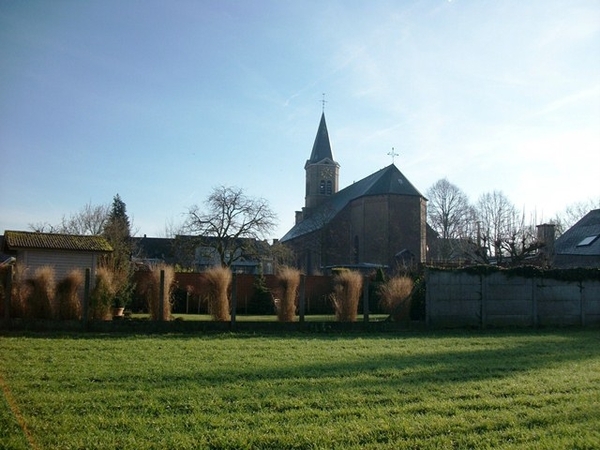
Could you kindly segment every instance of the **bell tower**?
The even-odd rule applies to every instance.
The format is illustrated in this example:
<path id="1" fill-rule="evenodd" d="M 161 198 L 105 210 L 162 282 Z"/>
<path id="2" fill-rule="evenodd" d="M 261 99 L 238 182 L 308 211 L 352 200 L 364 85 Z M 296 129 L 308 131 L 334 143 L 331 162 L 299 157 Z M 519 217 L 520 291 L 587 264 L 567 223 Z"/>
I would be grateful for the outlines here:
<path id="1" fill-rule="evenodd" d="M 309 214 L 311 209 L 316 207 L 325 201 L 332 195 L 338 192 L 339 188 L 339 165 L 333 158 L 325 117 L 323 112 L 321 117 L 319 126 L 310 157 L 305 164 L 306 180 L 305 206 L 303 210 L 304 217 Z"/>

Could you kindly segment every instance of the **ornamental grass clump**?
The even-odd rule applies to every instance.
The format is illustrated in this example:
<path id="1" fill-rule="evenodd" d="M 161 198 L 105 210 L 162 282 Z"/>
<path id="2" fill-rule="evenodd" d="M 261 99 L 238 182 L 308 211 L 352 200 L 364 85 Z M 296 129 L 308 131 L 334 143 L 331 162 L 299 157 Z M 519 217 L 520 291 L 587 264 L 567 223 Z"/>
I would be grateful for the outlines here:
<path id="1" fill-rule="evenodd" d="M 278 273 L 278 279 L 280 290 L 281 290 L 280 297 L 275 303 L 278 320 L 282 322 L 291 322 L 294 320 L 296 311 L 296 300 L 299 284 L 300 286 L 300 271 L 294 268 L 288 267 L 282 267 Z"/>
<path id="2" fill-rule="evenodd" d="M 80 294 L 83 283 L 84 277 L 81 271 L 76 269 L 74 269 L 68 273 L 66 277 L 57 284 L 56 293 L 57 316 L 59 320 L 77 320 L 81 318 L 81 309 Z"/>
<path id="3" fill-rule="evenodd" d="M 110 319 L 112 315 L 111 312 L 112 305 L 115 294 L 115 289 L 112 271 L 106 267 L 100 267 L 96 270 L 95 283 L 90 296 L 89 309 L 89 318 L 93 320 L 106 320 Z"/>
<path id="4" fill-rule="evenodd" d="M 228 291 L 232 280 L 232 273 L 228 267 L 215 266 L 207 270 L 204 275 L 208 285 L 208 309 L 214 321 L 226 321 L 230 319 Z"/>
<path id="5" fill-rule="evenodd" d="M 380 305 L 384 311 L 391 314 L 395 321 L 404 321 L 410 319 L 410 295 L 413 289 L 414 284 L 411 278 L 404 276 L 398 276 L 390 279 L 380 287 Z"/>
<path id="6" fill-rule="evenodd" d="M 148 308 L 151 320 L 171 320 L 172 308 L 173 304 L 171 300 L 171 293 L 175 278 L 175 269 L 171 266 L 163 265 L 153 267 L 146 285 L 145 292 L 148 304 Z M 161 297 L 161 272 L 164 272 L 164 285 L 162 291 L 162 300 Z M 161 311 L 162 304 L 162 313 Z"/>
<path id="7" fill-rule="evenodd" d="M 29 298 L 31 291 L 31 287 L 26 278 L 27 269 L 20 264 L 16 264 L 14 268 L 10 300 L 10 316 L 16 318 L 23 318 L 27 316 L 27 299 Z"/>
<path id="8" fill-rule="evenodd" d="M 55 316 L 55 290 L 56 286 L 55 279 L 55 272 L 53 268 L 49 266 L 44 266 L 35 270 L 33 277 L 28 282 L 30 289 L 26 307 L 27 317 L 37 319 L 53 319 Z"/>
<path id="9" fill-rule="evenodd" d="M 341 322 L 352 322 L 356 321 L 359 301 L 361 296 L 363 279 L 359 272 L 347 270 L 339 273 L 334 277 L 334 292 L 331 297 L 334 306 L 336 319 Z"/>

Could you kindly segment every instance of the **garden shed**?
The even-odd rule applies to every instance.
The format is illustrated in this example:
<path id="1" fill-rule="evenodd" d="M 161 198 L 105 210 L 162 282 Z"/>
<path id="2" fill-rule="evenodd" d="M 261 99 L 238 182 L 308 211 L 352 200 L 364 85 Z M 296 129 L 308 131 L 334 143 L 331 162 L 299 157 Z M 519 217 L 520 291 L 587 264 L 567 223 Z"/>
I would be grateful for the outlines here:
<path id="1" fill-rule="evenodd" d="M 55 275 L 57 280 L 64 278 L 70 270 L 77 269 L 84 270 L 90 268 L 93 280 L 100 256 L 113 251 L 112 247 L 104 237 L 32 232 L 16 231 L 5 231 L 3 252 L 16 257 L 16 264 L 20 264 L 30 276 L 38 267 L 49 266 L 54 267 Z"/>

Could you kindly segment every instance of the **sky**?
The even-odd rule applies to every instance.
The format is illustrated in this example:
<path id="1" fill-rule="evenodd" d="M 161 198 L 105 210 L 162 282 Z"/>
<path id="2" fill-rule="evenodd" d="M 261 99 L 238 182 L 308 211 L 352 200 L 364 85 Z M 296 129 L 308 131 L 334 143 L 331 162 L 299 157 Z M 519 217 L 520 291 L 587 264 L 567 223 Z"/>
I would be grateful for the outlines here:
<path id="1" fill-rule="evenodd" d="M 305 184 L 304 164 L 310 155 L 323 107 L 342 188 L 394 162 L 421 194 L 443 177 L 462 189 L 474 203 L 483 193 L 500 190 L 519 208 L 535 214 L 537 222 L 547 221 L 573 203 L 600 197 L 600 2 L 572 0 L 451 0 L 398 1 L 318 0 L 193 0 L 91 0 L 21 1 L 0 1 L 0 230 L 26 230 L 34 223 L 58 224 L 62 217 L 78 212 L 87 204 L 110 204 L 117 193 L 126 204 L 136 235 L 162 236 L 182 222 L 190 205 L 201 205 L 217 186 L 241 187 L 248 196 L 266 198 L 280 222 L 269 238 L 281 238 L 294 224 L 294 212 L 304 206 Z"/>

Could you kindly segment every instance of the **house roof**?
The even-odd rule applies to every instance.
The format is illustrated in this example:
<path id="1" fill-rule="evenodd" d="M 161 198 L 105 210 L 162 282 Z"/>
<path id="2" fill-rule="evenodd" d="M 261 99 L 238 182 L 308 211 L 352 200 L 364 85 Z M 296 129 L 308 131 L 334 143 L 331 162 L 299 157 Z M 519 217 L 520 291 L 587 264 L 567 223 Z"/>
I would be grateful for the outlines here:
<path id="1" fill-rule="evenodd" d="M 554 246 L 556 255 L 568 255 L 595 256 L 600 256 L 600 209 L 596 209 L 591 211 L 587 214 L 557 239 Z"/>
<path id="2" fill-rule="evenodd" d="M 4 247 L 9 251 L 13 251 L 19 249 L 34 249 L 57 250 L 83 251 L 100 252 L 112 252 L 113 249 L 106 239 L 101 236 L 56 234 L 18 231 L 5 231 L 4 236 Z"/>
<path id="3" fill-rule="evenodd" d="M 328 200 L 311 211 L 309 216 L 297 224 L 281 238 L 282 243 L 287 241 L 318 230 L 331 221 L 349 203 L 361 197 L 383 195 L 423 196 L 408 180 L 395 165 L 392 164 L 343 189 L 328 198 Z"/>
<path id="4" fill-rule="evenodd" d="M 310 158 L 307 162 L 306 165 L 318 163 L 324 160 L 330 160 L 332 163 L 334 160 L 327 129 L 324 113 L 322 113 L 319 126 L 313 146 Z"/>

